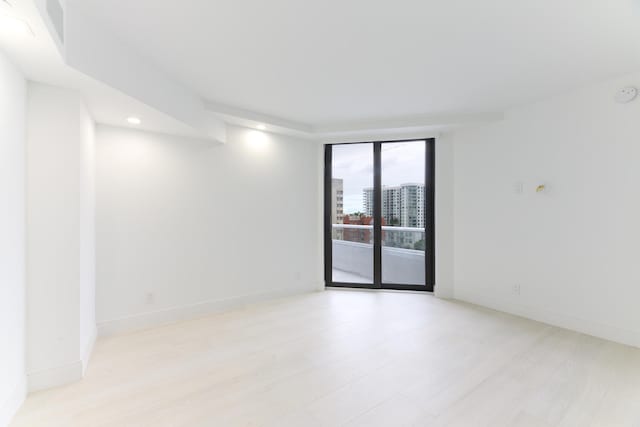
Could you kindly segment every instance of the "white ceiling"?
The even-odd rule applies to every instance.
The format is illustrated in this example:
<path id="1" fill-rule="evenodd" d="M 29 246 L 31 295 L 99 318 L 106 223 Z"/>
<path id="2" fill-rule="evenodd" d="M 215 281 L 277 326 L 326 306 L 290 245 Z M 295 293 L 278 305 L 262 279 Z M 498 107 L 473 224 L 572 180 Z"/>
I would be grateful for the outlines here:
<path id="1" fill-rule="evenodd" d="M 592 82 L 640 69 L 640 8 L 637 0 L 349 0 L 213 0 L 67 0 L 101 22 L 105 28 L 177 80 L 209 101 L 322 128 L 355 121 L 449 114 L 470 114 L 499 111 Z"/>
<path id="2" fill-rule="evenodd" d="M 135 116 L 144 118 L 142 124 L 135 127 L 139 129 L 198 138 L 203 138 L 202 133 L 180 121 L 136 99 L 70 67 L 65 63 L 49 34 L 34 1 L 14 1 L 9 4 L 0 4 L 0 12 L 16 16 L 28 23 L 33 34 L 31 35 L 0 33 L 0 53 L 6 53 L 28 79 L 33 81 L 63 87 L 77 91 L 83 98 L 93 117 L 98 123 L 116 126 L 129 126 L 126 121 L 127 116 Z"/>

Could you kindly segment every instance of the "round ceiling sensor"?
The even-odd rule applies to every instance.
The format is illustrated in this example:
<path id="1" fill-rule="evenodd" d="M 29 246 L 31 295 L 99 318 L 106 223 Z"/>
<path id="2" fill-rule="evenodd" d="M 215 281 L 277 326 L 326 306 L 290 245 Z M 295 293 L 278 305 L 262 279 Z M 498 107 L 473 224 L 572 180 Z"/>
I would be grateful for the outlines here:
<path id="1" fill-rule="evenodd" d="M 625 87 L 621 89 L 616 93 L 615 98 L 616 102 L 621 103 L 626 103 L 630 102 L 636 98 L 638 94 L 638 90 L 634 87 L 628 86 L 630 87 Z"/>

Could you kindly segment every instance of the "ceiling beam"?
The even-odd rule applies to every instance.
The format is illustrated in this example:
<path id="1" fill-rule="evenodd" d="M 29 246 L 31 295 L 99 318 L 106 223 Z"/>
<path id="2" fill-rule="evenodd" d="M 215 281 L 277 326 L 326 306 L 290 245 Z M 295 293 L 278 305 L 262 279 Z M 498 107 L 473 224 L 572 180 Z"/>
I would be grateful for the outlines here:
<path id="1" fill-rule="evenodd" d="M 495 121 L 503 119 L 503 113 L 495 112 L 487 113 L 455 114 L 438 114 L 400 117 L 388 119 L 371 119 L 359 121 L 349 121 L 326 124 L 312 127 L 315 134 L 329 134 L 359 132 L 368 132 L 378 130 L 382 131 L 406 129 L 429 127 L 441 127 L 460 126 Z"/>

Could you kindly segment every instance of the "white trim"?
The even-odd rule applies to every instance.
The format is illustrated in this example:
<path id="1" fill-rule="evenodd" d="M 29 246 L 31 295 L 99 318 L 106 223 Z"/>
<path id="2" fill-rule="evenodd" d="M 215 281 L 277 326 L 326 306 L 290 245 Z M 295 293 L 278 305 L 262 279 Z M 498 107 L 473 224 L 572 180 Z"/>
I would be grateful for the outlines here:
<path id="1" fill-rule="evenodd" d="M 206 110 L 230 124 L 254 128 L 261 124 L 266 125 L 268 131 L 323 141 L 324 143 L 341 142 L 359 142 L 371 139 L 378 139 L 385 135 L 385 139 L 421 139 L 438 136 L 441 131 L 466 126 L 503 120 L 505 115 L 501 112 L 490 112 L 470 114 L 442 114 L 403 116 L 389 119 L 373 119 L 341 122 L 316 125 L 300 122 L 228 105 L 205 99 L 204 104 Z"/>
<path id="2" fill-rule="evenodd" d="M 208 100 L 204 100 L 205 109 L 212 113 L 220 116 L 228 122 L 234 123 L 234 119 L 244 120 L 258 124 L 268 124 L 277 127 L 287 128 L 287 129 L 309 134 L 313 133 L 313 127 L 307 124 L 258 112 L 240 108 Z M 241 125 L 246 126 L 247 123 L 242 122 Z"/>
<path id="3" fill-rule="evenodd" d="M 79 381 L 83 378 L 83 366 L 82 361 L 78 360 L 69 364 L 57 367 L 50 368 L 35 372 L 28 373 L 28 388 L 29 392 L 33 392 L 60 386 Z"/>
<path id="4" fill-rule="evenodd" d="M 359 132 L 383 131 L 392 130 L 430 127 L 453 126 L 476 124 L 489 122 L 503 120 L 504 116 L 503 112 L 487 112 L 483 113 L 463 114 L 439 114 L 406 116 L 391 118 L 340 122 L 325 124 L 313 127 L 314 133 L 326 135 Z"/>
<path id="5" fill-rule="evenodd" d="M 86 342 L 85 346 L 82 350 L 81 356 L 82 368 L 83 378 L 85 373 L 91 357 L 97 338 L 97 325 L 94 325 L 91 331 L 91 334 L 88 341 Z"/>
<path id="6" fill-rule="evenodd" d="M 530 319 L 540 322 L 600 338 L 640 348 L 640 332 L 621 329 L 617 327 L 546 310 L 543 310 L 519 304 L 514 304 L 512 301 L 505 299 L 500 300 L 471 292 L 462 292 L 456 289 L 455 292 L 455 299 Z"/>
<path id="7" fill-rule="evenodd" d="M 211 300 L 194 304 L 175 307 L 152 312 L 148 312 L 122 318 L 98 322 L 98 336 L 103 337 L 146 329 L 192 319 L 237 308 L 244 305 L 267 300 L 314 292 L 321 287 L 314 283 L 305 290 L 297 288 L 293 289 L 286 288 L 270 292 L 249 294 L 240 296 L 223 299 Z"/>
<path id="8" fill-rule="evenodd" d="M 27 395 L 27 381 L 26 376 L 22 375 L 17 383 L 14 387 L 13 391 L 9 397 L 5 402 L 0 402 L 0 427 L 8 426 L 19 409 L 22 405 Z"/>

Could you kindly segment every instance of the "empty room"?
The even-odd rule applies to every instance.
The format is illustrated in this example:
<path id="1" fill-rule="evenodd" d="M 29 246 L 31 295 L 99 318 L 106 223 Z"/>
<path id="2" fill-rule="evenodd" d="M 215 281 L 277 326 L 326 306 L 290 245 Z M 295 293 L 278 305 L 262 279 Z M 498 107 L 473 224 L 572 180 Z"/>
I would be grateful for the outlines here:
<path id="1" fill-rule="evenodd" d="M 0 427 L 640 427 L 640 0 L 484 0 L 308 0 L 0 0 Z"/>

